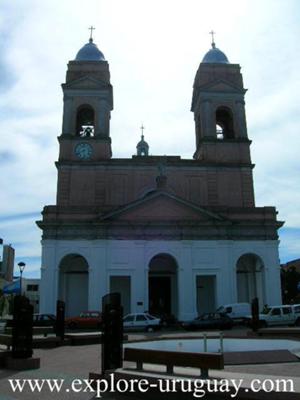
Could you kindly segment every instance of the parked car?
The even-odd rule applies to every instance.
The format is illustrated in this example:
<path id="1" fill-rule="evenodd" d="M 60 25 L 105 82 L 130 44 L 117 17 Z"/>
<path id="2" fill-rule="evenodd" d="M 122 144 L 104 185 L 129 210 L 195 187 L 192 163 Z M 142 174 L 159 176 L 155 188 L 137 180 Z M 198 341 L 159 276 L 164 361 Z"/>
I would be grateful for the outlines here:
<path id="1" fill-rule="evenodd" d="M 4 333 L 5 332 L 5 328 L 7 324 L 7 321 L 4 319 L 0 319 L 0 333 Z"/>
<path id="2" fill-rule="evenodd" d="M 33 314 L 33 326 L 51 327 L 55 327 L 56 321 L 56 316 L 52 314 Z"/>
<path id="3" fill-rule="evenodd" d="M 102 315 L 100 312 L 96 311 L 85 311 L 87 312 L 82 312 L 79 316 L 68 318 L 65 321 L 66 326 L 71 329 L 85 328 L 90 329 L 97 329 L 101 328 L 102 324 Z"/>
<path id="4" fill-rule="evenodd" d="M 191 330 L 219 329 L 219 330 L 230 329 L 232 328 L 234 323 L 232 319 L 228 315 L 221 313 L 216 312 L 214 313 L 206 313 L 190 321 L 185 321 L 181 323 L 182 327 L 187 330 Z"/>
<path id="5" fill-rule="evenodd" d="M 172 314 L 168 314 L 166 313 L 164 314 L 152 314 L 157 318 L 159 318 L 161 322 L 160 322 L 162 327 L 174 327 L 178 325 L 178 321 L 176 317 Z"/>
<path id="6" fill-rule="evenodd" d="M 300 304 L 294 304 L 293 306 L 292 304 L 292 309 L 294 314 L 296 318 L 295 320 L 295 324 L 296 326 L 300 326 Z"/>
<path id="7" fill-rule="evenodd" d="M 251 305 L 248 303 L 231 303 L 233 304 L 228 304 L 220 306 L 216 311 L 216 312 L 223 313 L 227 314 L 230 318 L 234 320 L 234 322 L 243 322 L 250 313 L 251 315 Z"/>
<path id="8" fill-rule="evenodd" d="M 56 316 L 53 314 L 33 314 L 33 326 L 36 327 L 51 327 L 55 328 L 56 322 Z M 6 322 L 5 327 L 10 328 L 13 326 L 13 318 L 9 319 L 7 319 Z"/>
<path id="9" fill-rule="evenodd" d="M 126 315 L 123 319 L 123 328 L 125 331 L 136 330 L 140 330 L 148 332 L 153 332 L 151 331 L 157 330 L 161 328 L 161 322 L 160 318 L 158 318 L 147 313 L 133 313 L 135 314 L 130 314 Z"/>
<path id="10" fill-rule="evenodd" d="M 271 307 L 265 306 L 263 311 L 259 314 L 260 326 L 263 327 L 273 326 L 280 325 L 293 325 L 300 326 L 300 304 L 295 305 L 289 305 L 269 306 Z M 248 324 L 251 325 L 252 317 L 253 316 L 249 315 L 247 317 Z"/>

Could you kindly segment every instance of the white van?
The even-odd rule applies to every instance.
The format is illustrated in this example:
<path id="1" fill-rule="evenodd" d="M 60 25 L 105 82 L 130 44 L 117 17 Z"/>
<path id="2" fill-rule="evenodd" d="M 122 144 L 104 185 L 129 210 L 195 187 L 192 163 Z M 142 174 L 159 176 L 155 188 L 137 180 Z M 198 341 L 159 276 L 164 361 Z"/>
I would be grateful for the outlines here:
<path id="1" fill-rule="evenodd" d="M 233 304 L 228 304 L 220 306 L 216 311 L 217 312 L 224 313 L 228 315 L 229 317 L 238 322 L 239 321 L 244 321 L 246 317 L 250 315 L 251 313 L 251 305 L 248 303 L 231 303 Z"/>

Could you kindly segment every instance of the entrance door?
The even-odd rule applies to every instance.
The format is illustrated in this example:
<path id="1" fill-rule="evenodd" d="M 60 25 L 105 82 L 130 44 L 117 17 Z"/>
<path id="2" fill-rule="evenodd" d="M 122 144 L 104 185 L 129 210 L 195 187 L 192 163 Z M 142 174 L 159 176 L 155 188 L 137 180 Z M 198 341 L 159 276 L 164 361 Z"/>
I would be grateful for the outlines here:
<path id="1" fill-rule="evenodd" d="M 113 292 L 119 292 L 121 296 L 121 304 L 123 308 L 123 315 L 125 316 L 130 313 L 131 305 L 131 277 L 129 276 L 110 276 L 110 291 Z"/>
<path id="2" fill-rule="evenodd" d="M 209 312 L 214 312 L 216 309 L 215 295 L 216 277 L 213 275 L 198 275 L 196 279 L 197 291 L 197 309 L 198 315 Z"/>
<path id="3" fill-rule="evenodd" d="M 66 317 L 71 317 L 79 315 L 82 312 L 87 311 L 88 307 L 88 289 L 89 285 L 88 264 L 85 258 L 78 254 L 69 254 L 62 259 L 59 269 L 59 299 L 65 301 L 66 305 Z"/>
<path id="4" fill-rule="evenodd" d="M 167 314 L 171 314 L 171 277 L 153 276 L 149 276 L 149 310 L 150 314 L 159 315 Z"/>
<path id="5" fill-rule="evenodd" d="M 75 316 L 82 312 L 87 311 L 88 307 L 88 272 L 85 273 L 72 273 L 66 274 L 67 278 L 66 285 L 66 295 L 65 299 L 66 303 L 66 316 Z"/>

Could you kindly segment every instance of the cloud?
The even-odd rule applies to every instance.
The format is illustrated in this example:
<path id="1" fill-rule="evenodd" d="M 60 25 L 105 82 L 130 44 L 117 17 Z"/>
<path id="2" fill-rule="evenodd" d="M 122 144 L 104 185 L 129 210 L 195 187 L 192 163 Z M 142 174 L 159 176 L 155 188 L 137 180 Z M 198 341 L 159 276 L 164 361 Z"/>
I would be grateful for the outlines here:
<path id="1" fill-rule="evenodd" d="M 293 259 L 295 259 L 299 258 L 300 250 L 300 228 L 282 228 L 280 231 L 280 244 L 279 248 L 280 252 L 281 263 L 284 263 Z"/>
<path id="2" fill-rule="evenodd" d="M 8 151 L 1 151 L 0 154 L 0 165 L 12 162 L 13 160 L 14 162 L 14 154 L 12 152 Z"/>
<path id="3" fill-rule="evenodd" d="M 1 236 L 4 240 L 4 244 L 11 244 L 16 251 L 15 254 L 15 266 L 18 262 L 22 261 L 26 263 L 25 277 L 39 276 L 40 272 L 40 262 L 41 253 L 40 240 L 41 232 L 34 222 L 42 216 L 39 212 L 29 212 L 27 213 L 18 213 L 10 215 L 0 216 Z M 15 272 L 17 273 L 17 268 Z"/>
<path id="4" fill-rule="evenodd" d="M 216 29 L 216 45 L 225 52 L 231 62 L 241 64 L 245 85 L 249 90 L 246 96 L 246 107 L 249 137 L 252 141 L 252 159 L 256 166 L 254 172 L 257 206 L 276 205 L 279 211 L 279 218 L 286 221 L 282 236 L 280 251 L 285 258 L 296 257 L 298 232 L 300 225 L 299 206 L 300 202 L 298 150 L 300 146 L 299 121 L 299 90 L 300 50 L 299 45 L 299 1 L 278 2 L 270 1 L 207 1 L 189 0 L 185 3 L 178 0 L 129 1 L 71 0 L 57 1 L 14 0 L 1 3 L 0 18 L 1 50 L 0 73 L 0 117 L 1 215 L 1 234 L 6 242 L 15 244 L 17 257 L 29 257 L 28 272 L 36 273 L 39 261 L 41 232 L 35 225 L 36 216 L 46 204 L 55 204 L 56 170 L 54 163 L 58 156 L 57 136 L 61 134 L 62 112 L 62 93 L 60 85 L 64 80 L 68 60 L 73 59 L 81 46 L 88 41 L 88 25 L 96 25 L 95 40 L 109 62 L 114 93 L 114 108 L 111 121 L 111 132 L 114 157 L 131 157 L 136 151 L 136 145 L 140 138 L 140 124 L 146 125 L 145 138 L 150 146 L 150 154 L 170 154 L 192 159 L 195 148 L 195 139 L 193 115 L 190 111 L 193 80 L 200 62 L 210 46 L 209 30 Z"/>

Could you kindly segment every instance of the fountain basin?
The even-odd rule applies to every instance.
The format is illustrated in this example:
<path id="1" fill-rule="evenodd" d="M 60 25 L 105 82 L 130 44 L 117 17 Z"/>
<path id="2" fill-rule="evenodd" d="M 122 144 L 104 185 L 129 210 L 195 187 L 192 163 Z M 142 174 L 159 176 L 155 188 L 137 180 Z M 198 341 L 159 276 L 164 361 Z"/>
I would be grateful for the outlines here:
<path id="1" fill-rule="evenodd" d="M 300 341 L 277 339 L 235 339 L 227 338 L 223 340 L 223 352 L 259 351 L 268 350 L 288 350 L 293 353 L 296 354 L 300 352 Z M 129 343 L 124 346 L 136 348 L 157 350 L 172 351 L 195 352 L 204 352 L 204 341 L 202 338 L 198 339 L 172 339 L 148 341 Z M 220 340 L 216 338 L 208 338 L 207 343 L 207 352 L 220 352 Z"/>

